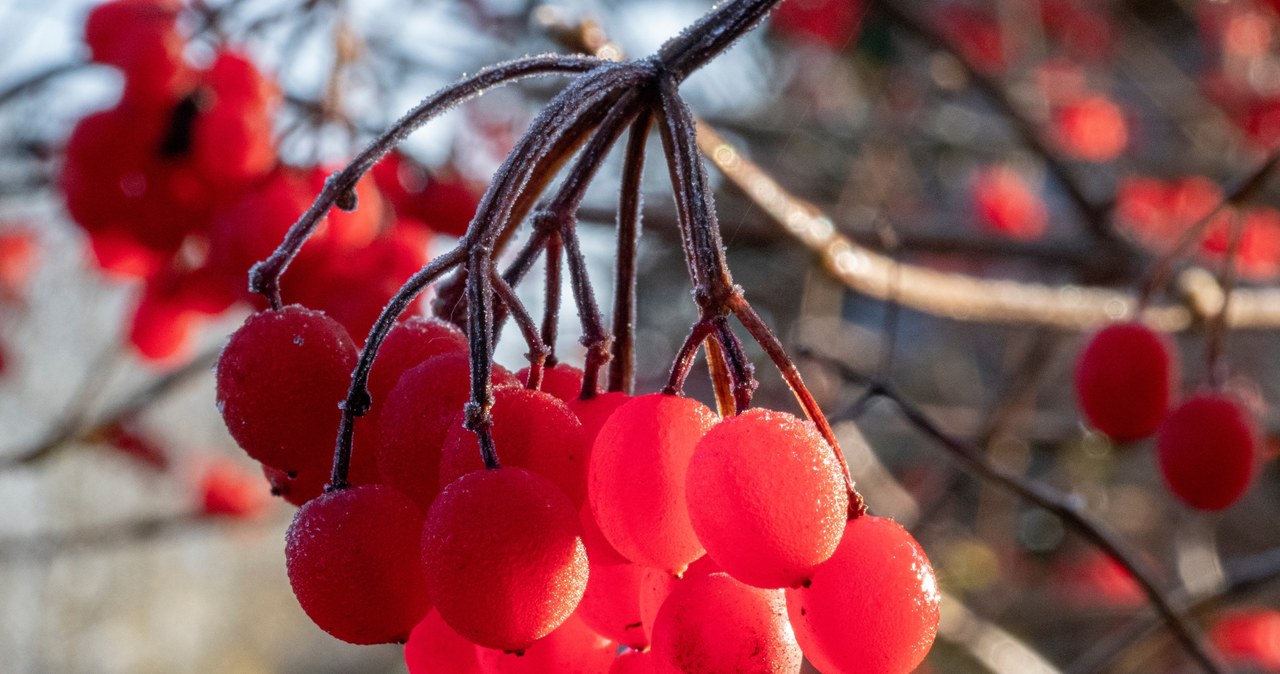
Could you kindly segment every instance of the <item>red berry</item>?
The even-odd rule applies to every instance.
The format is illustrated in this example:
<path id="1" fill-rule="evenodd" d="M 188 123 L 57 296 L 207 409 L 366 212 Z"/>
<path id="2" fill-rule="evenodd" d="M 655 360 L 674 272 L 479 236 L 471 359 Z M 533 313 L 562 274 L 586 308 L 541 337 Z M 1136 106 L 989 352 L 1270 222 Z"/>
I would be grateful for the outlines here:
<path id="1" fill-rule="evenodd" d="M 168 364 L 179 362 L 189 355 L 191 344 L 198 321 L 196 316 L 174 298 L 152 284 L 148 284 L 146 290 L 139 299 L 132 318 L 128 338 L 137 353 L 146 359 L 157 363 Z"/>
<path id="2" fill-rule="evenodd" d="M 1026 183 L 1018 173 L 1007 167 L 992 167 L 981 172 L 974 181 L 972 188 L 972 200 L 979 221 L 982 225 L 999 234 L 1020 239 L 1034 239 L 1043 235 L 1048 224 L 1048 210 L 1039 196 Z"/>
<path id="3" fill-rule="evenodd" d="M 228 462 L 218 462 L 209 466 L 200 478 L 199 486 L 202 498 L 200 511 L 207 516 L 223 516 L 237 518 L 253 517 L 263 512 L 267 505 L 267 491 L 257 477 Z"/>
<path id="4" fill-rule="evenodd" d="M 123 232 L 107 230 L 90 234 L 89 239 L 90 250 L 95 264 L 110 276 L 131 279 L 143 279 L 156 274 L 165 262 L 166 256 L 142 245 L 131 236 Z"/>
<path id="5" fill-rule="evenodd" d="M 205 81 L 215 94 L 218 102 L 231 103 L 239 107 L 254 110 L 272 111 L 279 101 L 281 96 L 279 88 L 271 78 L 264 76 L 249 56 L 235 50 L 223 49 L 217 53 L 214 61 L 205 74 Z"/>
<path id="6" fill-rule="evenodd" d="M 178 4 L 163 0 L 117 0 L 94 7 L 86 21 L 85 36 L 93 61 L 120 68 L 126 75 L 125 100 L 150 103 L 162 102 L 175 98 L 190 79 L 190 72 L 181 58 L 185 43 L 177 28 Z"/>
<path id="7" fill-rule="evenodd" d="M 718 573 L 679 583 L 664 603 L 654 622 L 652 651 L 657 671 L 687 674 L 799 674 L 802 662 L 801 651 L 787 622 L 786 602 L 782 590 L 766 590 L 745 585 L 724 574 Z"/>
<path id="8" fill-rule="evenodd" d="M 1230 611 L 1217 620 L 1210 631 L 1210 638 L 1219 651 L 1238 667 L 1253 667 L 1268 671 L 1280 671 L 1280 611 L 1262 608 L 1247 608 Z"/>
<path id="9" fill-rule="evenodd" d="M 651 630 L 655 618 L 663 603 L 678 584 L 696 578 L 722 572 L 718 565 L 708 556 L 703 556 L 691 564 L 679 578 L 668 572 L 646 567 L 639 592 L 639 600 L 642 622 Z"/>
<path id="10" fill-rule="evenodd" d="M 460 636 L 441 619 L 438 612 L 434 609 L 412 630 L 404 650 L 405 662 L 410 674 L 482 674 L 477 656 L 477 647 Z"/>
<path id="11" fill-rule="evenodd" d="M 890 519 L 865 515 L 849 521 L 835 555 L 816 569 L 808 586 L 786 590 L 788 612 L 798 641 L 807 658 L 822 672 L 856 672 L 860 674 L 908 674 L 921 663 L 935 639 L 939 618 L 939 592 L 932 567 L 920 546 L 906 530 Z M 850 638 L 850 629 L 873 638 Z"/>
<path id="12" fill-rule="evenodd" d="M 1215 393 L 1204 393 L 1188 400 L 1172 411 L 1160 426 L 1157 442 L 1157 454 L 1162 475 L 1171 491 L 1187 504 L 1199 509 L 1215 511 L 1223 509 L 1238 501 L 1250 484 L 1257 469 L 1259 439 L 1255 421 L 1241 403 L 1228 396 Z"/>
<path id="13" fill-rule="evenodd" d="M 606 538 L 619 553 L 634 562 L 678 573 L 705 552 L 692 528 L 686 503 L 685 478 L 689 460 L 697 443 L 715 422 L 716 417 L 707 407 L 692 399 L 660 394 L 638 396 L 617 409 L 600 430 L 591 453 L 589 476 L 589 496 L 592 512 Z"/>
<path id="14" fill-rule="evenodd" d="M 647 568 L 629 563 L 598 563 L 594 558 L 592 548 L 588 545 L 588 556 L 591 562 L 587 588 L 578 609 L 578 616 L 597 633 L 632 648 L 647 649 L 650 641 L 650 625 L 642 620 L 640 608 L 640 593 L 645 584 Z"/>
<path id="15" fill-rule="evenodd" d="M 371 428 L 376 427 L 375 418 L 385 404 L 389 393 L 404 373 L 433 357 L 449 353 L 468 353 L 468 344 L 465 334 L 452 324 L 436 318 L 412 317 L 393 326 L 384 339 L 378 352 L 369 375 L 368 388 L 374 405 L 362 422 Z"/>
<path id="16" fill-rule="evenodd" d="M 133 423 L 129 421 L 113 423 L 102 432 L 101 439 L 106 446 L 132 459 L 159 471 L 163 471 L 169 467 L 170 461 L 165 451 L 154 441 L 145 434 Z"/>
<path id="17" fill-rule="evenodd" d="M 271 172 L 278 160 L 272 134 L 272 119 L 267 111 L 247 108 L 232 101 L 220 100 L 198 116 L 192 130 L 192 155 L 197 169 L 204 178 L 216 185 L 231 189 L 265 176 Z"/>
<path id="18" fill-rule="evenodd" d="M 330 474 L 314 471 L 310 471 L 304 475 L 295 475 L 291 477 L 288 472 L 262 464 L 262 471 L 269 484 L 271 494 L 299 507 L 322 494 L 325 486 L 329 482 Z"/>
<path id="19" fill-rule="evenodd" d="M 1054 118 L 1059 144 L 1073 156 L 1092 162 L 1106 162 L 1115 159 L 1125 148 L 1128 142 L 1127 124 L 1120 108 L 1105 95 L 1093 95 L 1065 106 L 1055 112 Z"/>
<path id="20" fill-rule="evenodd" d="M 580 601 L 587 583 L 588 565 L 576 512 L 558 487 L 540 476 L 517 467 L 468 473 L 446 487 L 432 505 L 422 532 L 422 562 L 433 600 L 445 622 L 470 641 L 489 649 L 523 650 L 567 621 Z"/>
<path id="21" fill-rule="evenodd" d="M 316 625 L 335 637 L 356 644 L 403 642 L 431 608 L 427 586 L 422 576 L 418 553 L 423 514 L 411 501 L 388 487 L 370 484 L 324 494 L 300 507 L 286 534 L 286 560 L 289 579 L 300 605 Z"/>
<path id="22" fill-rule="evenodd" d="M 1075 382 L 1077 400 L 1085 416 L 1093 426 L 1116 441 L 1127 442 L 1141 439 L 1154 433 L 1166 413 L 1170 401 L 1172 384 L 1176 377 L 1177 365 L 1165 338 L 1143 325 L 1136 323 L 1119 323 L 1108 326 L 1095 334 L 1084 348 L 1076 365 Z"/>
<path id="23" fill-rule="evenodd" d="M 593 444 L 601 428 L 611 415 L 620 407 L 632 399 L 630 395 L 619 392 L 605 392 L 584 400 L 576 397 L 565 401 L 569 408 L 581 422 L 588 441 Z"/>
<path id="24" fill-rule="evenodd" d="M 531 645 L 520 654 L 500 650 L 481 648 L 476 649 L 482 672 L 486 674 L 607 674 L 617 651 L 617 645 L 593 631 L 575 614 L 552 632 Z"/>
<path id="25" fill-rule="evenodd" d="M 585 499 L 589 446 L 586 442 L 580 423 L 562 402 L 546 393 L 515 387 L 503 387 L 495 390 L 491 428 L 496 450 L 502 465 L 527 469 L 551 481 L 560 487 L 577 509 Z M 441 487 L 466 473 L 484 469 L 477 436 L 462 426 L 463 416 L 459 412 L 451 424 L 443 446 L 440 468 Z"/>
<path id="26" fill-rule="evenodd" d="M 37 237 L 34 232 L 22 229 L 0 232 L 0 302 L 7 296 L 19 296 L 24 293 L 29 279 L 36 266 L 38 249 Z"/>
<path id="27" fill-rule="evenodd" d="M 544 368 L 542 381 L 539 390 L 549 394 L 567 403 L 578 398 L 582 389 L 584 372 L 577 368 L 562 363 L 550 368 Z M 529 368 L 527 367 L 518 371 L 515 375 L 522 385 L 528 385 Z"/>
<path id="28" fill-rule="evenodd" d="M 357 351 L 343 328 L 323 314 L 294 305 L 281 310 L 255 313 L 232 335 L 219 360 L 216 370 L 218 406 L 229 430 L 238 443 L 251 457 L 280 470 L 302 473 L 330 461 L 341 413 L 337 407 L 345 398 Z M 362 455 L 359 447 L 352 458 Z"/>
<path id="29" fill-rule="evenodd" d="M 839 543 L 848 516 L 849 498 L 842 471 L 831 449 L 812 424 L 785 413 L 756 408 L 721 421 L 700 440 L 690 462 L 686 483 L 689 515 L 698 538 L 709 554 L 725 571 L 744 583 L 765 588 L 794 587 L 805 581 L 815 566 L 829 558 Z"/>
<path id="30" fill-rule="evenodd" d="M 468 356 L 464 353 L 452 352 L 433 357 L 404 373 L 388 394 L 377 420 L 378 426 L 374 429 L 377 460 L 383 481 L 405 493 L 426 509 L 441 489 L 440 472 L 441 453 L 451 422 L 462 409 L 470 394 L 470 373 Z M 514 378 L 504 370 L 495 366 L 492 379 L 495 386 L 514 383 Z"/>
<path id="31" fill-rule="evenodd" d="M 774 29 L 780 32 L 807 42 L 814 40 L 836 50 L 844 49 L 856 36 L 865 9 L 861 0 L 788 0 L 777 7 L 770 18 Z"/>
<path id="32" fill-rule="evenodd" d="M 658 674 L 657 665 L 651 652 L 647 651 L 640 651 L 630 650 L 616 657 L 607 674 Z"/>

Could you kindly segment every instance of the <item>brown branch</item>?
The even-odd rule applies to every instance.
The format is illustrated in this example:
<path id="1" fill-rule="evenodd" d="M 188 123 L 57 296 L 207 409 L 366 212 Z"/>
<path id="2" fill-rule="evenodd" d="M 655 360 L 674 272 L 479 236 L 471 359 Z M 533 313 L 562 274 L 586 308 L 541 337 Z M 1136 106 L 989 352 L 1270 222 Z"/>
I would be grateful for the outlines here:
<path id="1" fill-rule="evenodd" d="M 814 206 L 790 194 L 771 177 L 705 124 L 699 126 L 698 143 L 704 154 L 741 190 L 790 234 L 818 254 L 830 273 L 852 290 L 882 301 L 893 298 L 905 307 L 929 314 L 958 320 L 1007 324 L 1033 324 L 1073 330 L 1085 330 L 1138 315 L 1139 298 L 1127 291 L 1075 285 L 1058 285 L 980 278 L 963 274 L 941 272 L 920 266 L 898 262 L 857 243 L 839 232 L 831 219 Z M 1183 304 L 1150 305 L 1140 316 L 1152 328 L 1170 332 L 1187 330 L 1215 314 L 1220 305 L 1220 289 L 1216 284 L 1205 286 L 1192 268 L 1179 281 Z M 1236 289 L 1226 320 L 1233 329 L 1280 327 L 1280 288 Z M 1254 177 L 1269 174 L 1274 158 L 1250 174 L 1244 185 L 1255 185 Z M 1256 186 L 1244 191 L 1252 195 Z"/>
<path id="2" fill-rule="evenodd" d="M 903 417 L 918 431 L 931 439 L 973 473 L 1023 498 L 1053 514 L 1113 560 L 1125 568 L 1138 584 L 1164 622 L 1194 661 L 1206 672 L 1221 674 L 1228 671 L 1221 663 L 1221 659 L 1157 584 L 1156 575 L 1128 545 L 1100 523 L 1086 513 L 1079 498 L 1058 491 L 1042 483 L 1011 475 L 993 463 L 987 455 L 974 446 L 945 432 L 923 411 L 885 382 L 871 381 L 868 394 L 891 401 Z"/>

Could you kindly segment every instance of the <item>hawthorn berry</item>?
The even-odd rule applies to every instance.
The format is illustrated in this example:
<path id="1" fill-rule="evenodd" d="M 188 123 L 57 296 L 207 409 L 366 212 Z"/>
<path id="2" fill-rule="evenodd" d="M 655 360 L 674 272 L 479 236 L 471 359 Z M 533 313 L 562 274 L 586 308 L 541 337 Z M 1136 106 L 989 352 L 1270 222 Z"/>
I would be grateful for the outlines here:
<path id="1" fill-rule="evenodd" d="M 850 520 L 835 555 L 815 569 L 807 586 L 786 590 L 787 608 L 795 636 L 809 661 L 824 674 L 848 673 L 865 674 L 906 674 L 914 670 L 928 653 L 938 630 L 940 596 L 932 567 L 918 543 L 906 530 L 890 519 L 866 515 Z M 851 629 L 867 638 L 849 638 Z"/>
<path id="2" fill-rule="evenodd" d="M 690 458 L 697 443 L 716 421 L 714 413 L 704 405 L 692 399 L 662 394 L 651 394 L 634 398 L 617 409 L 602 426 L 591 450 L 588 493 L 592 512 L 604 536 L 617 551 L 633 562 L 678 573 L 705 552 L 691 525 L 686 502 L 685 478 Z"/>
<path id="3" fill-rule="evenodd" d="M 770 590 L 748 586 L 722 572 L 679 583 L 665 600 L 654 621 L 652 653 L 657 672 L 678 674 L 799 674 L 802 662 L 801 650 L 787 621 L 786 601 L 782 590 Z"/>
<path id="4" fill-rule="evenodd" d="M 232 336 L 220 356 L 216 370 L 218 408 L 232 436 L 246 453 L 265 464 L 289 472 L 302 472 L 331 460 L 334 439 L 340 418 L 339 403 L 344 400 L 357 355 L 355 346 L 343 328 L 323 314 L 296 305 L 252 315 Z"/>
<path id="5" fill-rule="evenodd" d="M 548 480 L 520 467 L 470 472 L 448 485 L 433 502 L 421 533 L 421 559 L 433 601 L 444 621 L 466 639 L 486 648 L 516 651 L 526 649 L 564 623 L 578 606 L 587 585 L 588 564 L 577 515 L 565 494 Z"/>
<path id="6" fill-rule="evenodd" d="M 482 674 L 475 645 L 460 636 L 440 618 L 438 611 L 432 609 L 420 623 L 414 627 L 404 648 L 404 658 L 410 674 Z"/>
<path id="7" fill-rule="evenodd" d="M 756 408 L 718 422 L 698 443 L 688 468 L 686 483 L 689 516 L 698 539 L 721 568 L 739 581 L 762 588 L 794 587 L 802 583 L 817 565 L 829 558 L 839 543 L 848 516 L 849 494 L 833 451 L 812 424 L 789 414 Z"/>
<path id="8" fill-rule="evenodd" d="M 1197 509 L 1214 511 L 1223 509 L 1238 501 L 1250 484 L 1257 469 L 1259 438 L 1256 422 L 1240 402 L 1228 395 L 1217 393 L 1202 393 L 1186 401 L 1172 411 L 1160 426 L 1157 441 L 1157 455 L 1161 472 L 1170 490 L 1184 502 Z"/>
<path id="9" fill-rule="evenodd" d="M 268 483 L 271 495 L 279 497 L 292 504 L 299 507 L 323 493 L 325 485 L 329 480 L 329 474 L 318 471 L 309 471 L 304 474 L 296 474 L 292 476 L 288 472 L 262 464 L 262 472 Z"/>
<path id="10" fill-rule="evenodd" d="M 316 625 L 338 639 L 356 644 L 403 642 L 432 607 L 418 555 L 424 515 L 411 500 L 383 485 L 365 485 L 326 493 L 299 508 L 286 534 L 285 554 L 289 580 L 300 605 Z"/>
<path id="11" fill-rule="evenodd" d="M 1173 382 L 1176 378 L 1177 363 L 1165 338 L 1139 322 L 1110 324 L 1092 336 L 1081 353 L 1075 369 L 1075 383 L 1076 397 L 1082 411 L 1090 423 L 1100 431 L 1118 442 L 1129 442 L 1149 436 L 1158 428 L 1169 406 Z"/>

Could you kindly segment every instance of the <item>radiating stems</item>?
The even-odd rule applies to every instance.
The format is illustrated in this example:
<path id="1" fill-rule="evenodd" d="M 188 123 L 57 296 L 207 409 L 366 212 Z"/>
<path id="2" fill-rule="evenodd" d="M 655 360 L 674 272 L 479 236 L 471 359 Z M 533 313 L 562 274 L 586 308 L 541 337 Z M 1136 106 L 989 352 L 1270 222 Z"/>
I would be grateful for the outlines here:
<path id="1" fill-rule="evenodd" d="M 268 258 L 254 265 L 250 272 L 250 290 L 266 296 L 273 309 L 279 309 L 283 304 L 280 292 L 280 277 L 308 238 L 335 204 L 347 211 L 356 208 L 355 195 L 356 182 L 377 162 L 416 129 L 440 114 L 492 87 L 526 77 L 554 73 L 584 73 L 596 67 L 603 62 L 593 57 L 579 56 L 543 55 L 515 60 L 490 67 L 445 88 L 426 99 L 374 140 L 342 170 L 328 179 L 323 190 L 308 209 L 290 229 L 282 242 Z"/>

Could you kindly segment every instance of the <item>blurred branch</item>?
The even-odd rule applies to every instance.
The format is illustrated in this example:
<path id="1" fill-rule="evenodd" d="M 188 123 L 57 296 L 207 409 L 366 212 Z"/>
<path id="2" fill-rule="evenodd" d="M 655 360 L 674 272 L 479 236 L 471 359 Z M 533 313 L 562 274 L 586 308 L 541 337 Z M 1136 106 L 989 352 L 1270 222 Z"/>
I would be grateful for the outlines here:
<path id="1" fill-rule="evenodd" d="M 1070 199 L 1082 216 L 1089 231 L 1098 239 L 1122 248 L 1129 247 L 1108 225 L 1109 205 L 1096 204 L 1085 192 L 1062 158 L 1052 149 L 1042 136 L 1038 126 L 1021 111 L 1006 92 L 1002 84 L 974 65 L 967 56 L 942 34 L 933 28 L 926 20 L 899 6 L 899 2 L 887 0 L 873 0 L 872 6 L 895 24 L 929 45 L 946 52 L 959 63 L 974 86 L 994 104 L 1007 119 L 1024 144 L 1042 159 L 1064 188 Z"/>
<path id="2" fill-rule="evenodd" d="M 1223 562 L 1225 580 L 1217 591 L 1194 600 L 1178 595 L 1172 601 L 1184 611 L 1198 617 L 1204 616 L 1226 602 L 1280 580 L 1280 547 L 1264 552 Z M 1152 641 L 1161 634 L 1163 625 L 1158 616 L 1148 613 L 1138 617 L 1089 649 L 1067 670 L 1068 674 L 1084 674 L 1110 671 L 1117 664 L 1127 659 L 1132 653 L 1149 647 Z"/>
<path id="3" fill-rule="evenodd" d="M 998 466 L 978 448 L 945 432 L 923 411 L 888 383 L 870 378 L 838 362 L 831 362 L 846 380 L 867 383 L 867 397 L 885 399 L 892 402 L 903 418 L 917 430 L 949 453 L 971 472 L 1051 513 L 1128 571 L 1138 583 L 1160 617 L 1192 658 L 1207 672 L 1221 674 L 1227 670 L 1220 664 L 1218 657 L 1186 618 L 1176 609 L 1168 596 L 1157 586 L 1155 574 L 1129 546 L 1085 512 L 1081 498 L 1060 492 L 1045 484 L 1010 474 Z"/>
<path id="4" fill-rule="evenodd" d="M 699 145 L 712 162 L 752 200 L 797 239 L 820 255 L 826 268 L 849 288 L 881 301 L 891 298 L 905 306 L 928 314 L 960 320 L 1012 324 L 1036 324 L 1078 331 L 1136 316 L 1139 303 L 1133 292 L 1076 285 L 1056 285 L 974 277 L 963 274 L 940 272 L 922 266 L 900 263 L 869 249 L 838 232 L 832 220 L 814 206 L 793 196 L 706 124 L 699 125 Z M 1171 332 L 1189 329 L 1217 313 L 1222 304 L 1222 289 L 1200 269 L 1186 270 L 1177 284 L 1184 303 L 1149 306 L 1141 314 L 1141 320 L 1157 329 Z M 1280 327 L 1280 288 L 1236 289 L 1226 319 L 1232 328 Z M 1279 156 L 1272 156 L 1251 174 L 1223 202 L 1235 205 L 1254 195 L 1275 170 Z"/>
<path id="5" fill-rule="evenodd" d="M 30 448 L 0 458 L 0 472 L 36 464 L 51 457 L 59 451 L 77 442 L 87 441 L 100 434 L 116 423 L 141 411 L 151 404 L 167 395 L 179 386 L 211 368 L 216 361 L 221 350 L 220 346 L 200 354 L 179 368 L 158 378 L 101 415 L 96 420 L 87 421 L 81 413 L 71 415 L 47 434 L 45 439 Z"/>
<path id="6" fill-rule="evenodd" d="M 5 103 L 34 89 L 38 88 L 63 75 L 82 69 L 89 64 L 82 62 L 69 62 L 46 67 L 27 75 L 0 89 L 0 106 Z"/>
<path id="7" fill-rule="evenodd" d="M 0 538 L 0 562 L 16 560 L 47 560 L 62 554 L 91 551 L 151 541 L 173 534 L 226 523 L 246 523 L 253 522 L 240 519 L 208 516 L 197 512 L 188 512 L 175 515 L 159 515 L 126 522 L 98 525 L 78 531 L 65 533 L 48 533 Z"/>

